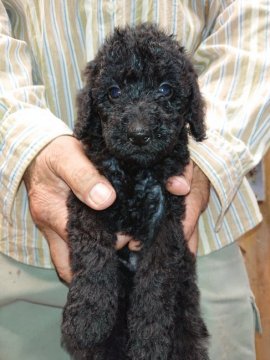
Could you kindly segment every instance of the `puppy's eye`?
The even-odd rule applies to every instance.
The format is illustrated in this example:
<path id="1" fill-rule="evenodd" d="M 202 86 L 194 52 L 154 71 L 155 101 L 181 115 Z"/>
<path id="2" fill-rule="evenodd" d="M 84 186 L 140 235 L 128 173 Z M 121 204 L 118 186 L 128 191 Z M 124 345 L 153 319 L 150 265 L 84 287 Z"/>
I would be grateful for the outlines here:
<path id="1" fill-rule="evenodd" d="M 173 91 L 173 89 L 171 85 L 167 83 L 162 83 L 159 88 L 158 90 L 160 94 L 166 97 L 168 97 L 172 95 Z"/>
<path id="2" fill-rule="evenodd" d="M 113 100 L 119 98 L 121 95 L 121 89 L 117 86 L 111 86 L 109 89 L 108 94 L 110 99 Z"/>

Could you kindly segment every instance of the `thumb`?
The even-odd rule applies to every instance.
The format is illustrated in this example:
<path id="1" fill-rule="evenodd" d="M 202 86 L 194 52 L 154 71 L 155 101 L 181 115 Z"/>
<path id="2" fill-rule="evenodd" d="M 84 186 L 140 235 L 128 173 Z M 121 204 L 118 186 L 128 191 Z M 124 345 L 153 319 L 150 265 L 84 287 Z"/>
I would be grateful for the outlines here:
<path id="1" fill-rule="evenodd" d="M 186 165 L 184 173 L 180 176 L 173 176 L 168 179 L 166 186 L 168 191 L 175 195 L 187 195 L 190 191 L 192 181 L 193 173 L 193 164 L 192 159 L 187 166 Z"/>
<path id="2" fill-rule="evenodd" d="M 51 148 L 50 160 L 50 165 L 52 170 L 58 177 L 62 178 L 78 198 L 87 205 L 96 210 L 102 210 L 110 206 L 115 201 L 116 195 L 115 191 L 109 181 L 105 177 L 101 175 L 84 153 L 82 145 L 78 140 L 70 136 L 61 136 L 54 140 L 51 144 L 54 148 Z"/>

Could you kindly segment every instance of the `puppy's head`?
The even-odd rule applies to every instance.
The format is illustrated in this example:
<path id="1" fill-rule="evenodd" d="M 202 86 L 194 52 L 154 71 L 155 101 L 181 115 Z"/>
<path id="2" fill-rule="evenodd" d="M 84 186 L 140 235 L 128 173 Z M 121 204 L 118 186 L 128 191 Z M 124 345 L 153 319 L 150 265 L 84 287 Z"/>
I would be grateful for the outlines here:
<path id="1" fill-rule="evenodd" d="M 116 29 L 114 33 L 105 43 L 98 53 L 95 59 L 87 65 L 86 73 L 86 85 L 79 97 L 79 112 L 78 123 L 75 129 L 75 134 L 86 143 L 104 147 L 116 157 L 124 161 L 137 163 L 142 166 L 148 166 L 166 156 L 174 148 L 182 134 L 190 132 L 197 141 L 201 141 L 205 137 L 203 103 L 197 83 L 197 77 L 192 65 L 181 46 L 170 36 L 159 30 L 156 26 L 143 24 L 135 28 Z"/>

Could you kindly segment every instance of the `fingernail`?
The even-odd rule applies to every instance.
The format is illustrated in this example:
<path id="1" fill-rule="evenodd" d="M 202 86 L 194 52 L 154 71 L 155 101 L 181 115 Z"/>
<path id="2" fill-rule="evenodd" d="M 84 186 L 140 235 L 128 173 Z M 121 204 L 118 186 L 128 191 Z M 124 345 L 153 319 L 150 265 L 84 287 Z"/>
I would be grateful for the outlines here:
<path id="1" fill-rule="evenodd" d="M 110 197 L 112 193 L 112 192 L 106 185 L 101 183 L 97 183 L 90 191 L 89 196 L 90 198 L 95 204 L 100 205 L 101 205 L 107 201 Z"/>
<path id="2" fill-rule="evenodd" d="M 171 186 L 179 184 L 184 187 L 188 192 L 190 189 L 190 185 L 186 180 L 184 177 L 176 176 L 174 177 L 172 177 L 169 181 L 169 185 Z"/>
<path id="3" fill-rule="evenodd" d="M 190 189 L 190 185 L 184 177 L 176 177 L 176 181 L 185 186 L 189 189 Z"/>

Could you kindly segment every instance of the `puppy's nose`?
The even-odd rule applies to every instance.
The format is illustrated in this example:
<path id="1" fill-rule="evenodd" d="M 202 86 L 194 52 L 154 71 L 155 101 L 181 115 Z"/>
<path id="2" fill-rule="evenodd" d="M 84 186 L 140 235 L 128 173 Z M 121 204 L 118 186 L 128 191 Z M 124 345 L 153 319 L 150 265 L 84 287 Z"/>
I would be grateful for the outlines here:
<path id="1" fill-rule="evenodd" d="M 148 131 L 144 131 L 143 129 L 138 130 L 138 129 L 135 131 L 130 131 L 128 134 L 128 138 L 130 142 L 136 145 L 141 146 L 146 145 L 150 140 L 150 134 Z"/>

